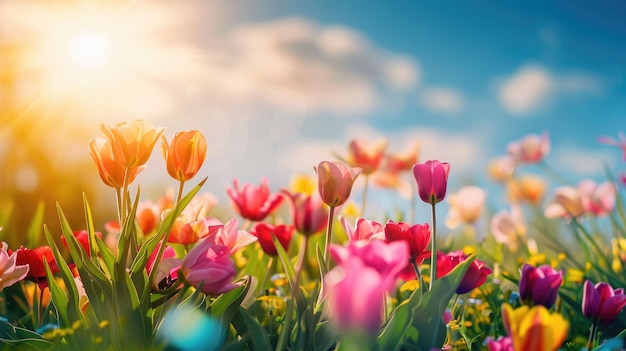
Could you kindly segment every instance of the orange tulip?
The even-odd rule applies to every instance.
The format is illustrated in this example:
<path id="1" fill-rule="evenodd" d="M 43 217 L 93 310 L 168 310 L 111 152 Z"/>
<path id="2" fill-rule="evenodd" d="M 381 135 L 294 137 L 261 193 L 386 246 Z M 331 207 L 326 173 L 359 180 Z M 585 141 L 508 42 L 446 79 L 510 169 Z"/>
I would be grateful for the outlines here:
<path id="1" fill-rule="evenodd" d="M 367 175 L 372 173 L 377 170 L 383 161 L 388 142 L 385 140 L 381 140 L 373 144 L 368 144 L 363 140 L 358 139 L 351 141 L 349 148 L 349 152 L 346 158 L 346 163 L 353 167 L 361 167 L 363 174 Z"/>
<path id="2" fill-rule="evenodd" d="M 101 127 L 102 132 L 110 143 L 115 162 L 124 167 L 130 169 L 144 165 L 148 160 L 157 141 L 164 131 L 164 128 L 156 128 L 149 122 L 141 120 L 137 120 L 130 122 L 123 122 L 112 126 L 104 124 Z"/>
<path id="3" fill-rule="evenodd" d="M 123 185 L 125 176 L 126 168 L 115 161 L 111 145 L 107 139 L 100 138 L 90 140 L 89 149 L 91 154 L 97 166 L 102 181 L 108 186 L 116 188 L 121 188 Z M 136 167 L 129 170 L 129 182 L 133 181 L 138 173 L 143 170 L 144 166 L 140 167 Z"/>
<path id="4" fill-rule="evenodd" d="M 180 132 L 175 134 L 171 144 L 168 144 L 166 139 L 162 136 L 162 152 L 166 162 L 167 170 L 170 176 L 175 179 L 182 182 L 189 180 L 197 174 L 205 159 L 207 148 L 207 143 L 205 138 L 200 131 L 196 130 Z"/>
<path id="5" fill-rule="evenodd" d="M 330 207 L 340 206 L 349 198 L 353 184 L 357 177 L 361 172 L 361 168 L 352 168 L 347 165 L 340 162 L 321 161 L 316 169 L 318 176 L 318 189 L 323 202 Z"/>

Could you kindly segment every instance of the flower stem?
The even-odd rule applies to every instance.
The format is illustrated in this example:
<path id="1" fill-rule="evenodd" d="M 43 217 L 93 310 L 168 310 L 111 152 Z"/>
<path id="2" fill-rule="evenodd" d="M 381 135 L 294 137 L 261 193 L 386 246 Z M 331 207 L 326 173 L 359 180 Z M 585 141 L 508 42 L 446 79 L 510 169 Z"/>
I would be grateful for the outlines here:
<path id="1" fill-rule="evenodd" d="M 594 346 L 595 338 L 597 331 L 597 323 L 594 322 L 590 330 L 589 338 L 587 348 L 587 350 L 592 350 L 593 346 Z"/>
<path id="2" fill-rule="evenodd" d="M 273 256 L 270 256 L 268 262 L 267 269 L 264 276 L 263 280 L 260 286 L 261 292 L 264 292 L 265 290 L 265 286 L 267 282 L 268 278 L 271 274 L 272 269 L 273 265 Z"/>
<path id="3" fill-rule="evenodd" d="M 365 176 L 365 180 L 363 192 L 361 207 L 361 216 L 363 217 L 364 215 L 366 202 L 367 198 L 367 194 L 369 182 L 369 174 L 368 174 L 366 175 Z"/>
<path id="4" fill-rule="evenodd" d="M 436 219 L 435 204 L 433 203 L 431 204 L 432 222 L 432 226 L 431 249 L 431 264 L 430 285 L 429 290 L 432 290 L 434 283 L 436 279 L 437 251 L 436 252 L 437 246 Z"/>
<path id="5" fill-rule="evenodd" d="M 176 203 L 177 205 L 180 201 L 182 197 L 184 189 L 184 183 L 185 183 L 182 179 L 179 183 L 179 187 L 178 192 L 176 199 Z"/>
<path id="6" fill-rule="evenodd" d="M 332 227 L 334 215 L 335 206 L 331 206 L 329 209 L 329 213 L 328 220 L 326 236 L 325 240 L 324 257 L 324 265 L 325 263 L 328 269 L 329 267 L 329 263 L 328 265 L 329 257 L 329 253 L 332 234 Z"/>
<path id="7" fill-rule="evenodd" d="M 295 277 L 294 288 L 297 288 L 299 284 L 301 273 L 303 269 L 304 263 L 306 259 L 306 257 L 308 246 L 309 237 L 305 235 L 303 238 L 302 242 L 302 246 L 299 254 L 298 261 L 296 265 L 296 273 L 295 271 L 296 276 Z M 292 292 L 293 295 L 296 292 Z"/>

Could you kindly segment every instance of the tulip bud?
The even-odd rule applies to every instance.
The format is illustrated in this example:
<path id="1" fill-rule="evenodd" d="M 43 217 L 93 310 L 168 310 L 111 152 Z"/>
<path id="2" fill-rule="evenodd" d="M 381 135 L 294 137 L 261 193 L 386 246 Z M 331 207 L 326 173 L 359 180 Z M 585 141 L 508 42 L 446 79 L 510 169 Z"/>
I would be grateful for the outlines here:
<path id="1" fill-rule="evenodd" d="M 417 183 L 419 196 L 425 203 L 435 204 L 441 201 L 445 198 L 448 177 L 451 165 L 435 160 L 433 161 L 427 161 L 423 164 L 415 164 L 413 167 L 413 172 Z"/>
<path id="2" fill-rule="evenodd" d="M 361 168 L 352 168 L 343 163 L 339 162 L 321 161 L 316 169 L 318 177 L 318 189 L 323 202 L 331 207 L 340 206 L 346 202 L 350 195 L 353 184 L 356 179 L 361 172 Z"/>
<path id="3" fill-rule="evenodd" d="M 171 144 L 168 144 L 166 139 L 162 136 L 162 153 L 166 163 L 167 170 L 170 176 L 175 179 L 182 182 L 189 180 L 197 174 L 205 159 L 207 148 L 207 143 L 205 138 L 200 131 L 196 130 L 180 132 L 175 134 Z"/>

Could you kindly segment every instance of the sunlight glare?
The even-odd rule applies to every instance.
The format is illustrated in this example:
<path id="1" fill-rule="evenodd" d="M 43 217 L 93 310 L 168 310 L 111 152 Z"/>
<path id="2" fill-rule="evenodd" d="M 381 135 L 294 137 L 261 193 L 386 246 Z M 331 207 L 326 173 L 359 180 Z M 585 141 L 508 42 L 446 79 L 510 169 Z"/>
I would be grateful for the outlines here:
<path id="1" fill-rule="evenodd" d="M 70 58 L 73 62 L 81 67 L 89 69 L 94 69 L 102 66 L 106 62 L 110 55 L 111 47 L 109 39 L 104 35 L 100 33 L 91 31 L 84 31 L 76 34 L 72 37 L 69 43 L 68 52 Z"/>

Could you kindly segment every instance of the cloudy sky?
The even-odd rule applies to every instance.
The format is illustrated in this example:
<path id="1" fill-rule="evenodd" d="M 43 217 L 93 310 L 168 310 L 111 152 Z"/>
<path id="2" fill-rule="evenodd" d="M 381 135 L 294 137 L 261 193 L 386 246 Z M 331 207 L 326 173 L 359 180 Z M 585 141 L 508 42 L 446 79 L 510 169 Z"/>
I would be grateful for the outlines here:
<path id="1" fill-rule="evenodd" d="M 460 1 L 402 1 L 367 4 L 359 1 L 240 1 L 212 0 L 110 2 L 105 6 L 96 2 L 30 1 L 0 0 L 0 43 L 36 42 L 41 48 L 28 55 L 27 67 L 44 67 L 36 83 L 22 89 L 25 100 L 37 96 L 39 88 L 47 90 L 39 104 L 70 100 L 77 119 L 94 125 L 92 138 L 98 136 L 97 124 L 141 118 L 166 127 L 169 138 L 178 130 L 201 129 L 209 140 L 209 154 L 201 175 L 210 177 L 207 189 L 219 194 L 235 177 L 244 182 L 258 183 L 266 175 L 274 189 L 285 184 L 294 172 L 313 174 L 312 167 L 322 160 L 334 159 L 331 152 L 344 153 L 351 138 L 388 139 L 390 151 L 400 151 L 414 141 L 420 142 L 420 160 L 437 159 L 452 163 L 451 189 L 470 180 L 486 187 L 485 167 L 491 159 L 505 153 L 507 143 L 531 133 L 548 132 L 553 146 L 546 162 L 574 182 L 586 177 L 602 178 L 604 161 L 617 169 L 624 169 L 619 150 L 597 143 L 597 137 L 626 130 L 626 4 L 609 0 L 600 5 L 579 1 L 472 2 Z M 107 40 L 102 63 L 85 68 L 66 59 L 50 60 L 50 56 L 63 55 L 76 32 L 85 31 L 104 34 Z M 167 184 L 160 155 L 155 155 L 140 181 Z"/>

